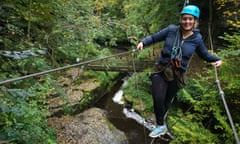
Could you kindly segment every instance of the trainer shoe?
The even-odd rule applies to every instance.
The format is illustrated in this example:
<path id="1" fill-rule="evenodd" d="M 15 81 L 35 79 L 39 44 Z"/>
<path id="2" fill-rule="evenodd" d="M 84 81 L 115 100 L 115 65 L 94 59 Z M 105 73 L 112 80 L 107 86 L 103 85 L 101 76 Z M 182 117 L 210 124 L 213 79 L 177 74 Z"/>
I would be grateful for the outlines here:
<path id="1" fill-rule="evenodd" d="M 159 125 L 157 126 L 156 127 L 156 128 L 152 130 L 152 131 L 149 135 L 150 137 L 155 138 L 161 135 L 163 135 L 167 132 L 167 128 L 166 125 L 160 125 L 162 126 Z"/>

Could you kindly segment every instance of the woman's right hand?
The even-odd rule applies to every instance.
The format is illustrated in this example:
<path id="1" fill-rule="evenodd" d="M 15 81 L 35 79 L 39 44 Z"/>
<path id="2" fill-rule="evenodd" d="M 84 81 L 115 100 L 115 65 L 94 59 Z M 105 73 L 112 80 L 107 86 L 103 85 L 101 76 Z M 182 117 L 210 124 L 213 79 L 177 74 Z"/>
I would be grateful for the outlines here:
<path id="1" fill-rule="evenodd" d="M 144 46 L 143 47 L 143 42 L 139 42 L 137 46 L 137 50 L 142 50 Z"/>

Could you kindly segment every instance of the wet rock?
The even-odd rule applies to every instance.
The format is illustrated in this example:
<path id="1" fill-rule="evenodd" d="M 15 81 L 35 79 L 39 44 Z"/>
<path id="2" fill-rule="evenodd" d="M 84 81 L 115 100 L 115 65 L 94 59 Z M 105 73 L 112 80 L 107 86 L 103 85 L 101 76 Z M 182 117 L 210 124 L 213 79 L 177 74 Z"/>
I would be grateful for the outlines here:
<path id="1" fill-rule="evenodd" d="M 50 126 L 53 127 L 56 131 L 59 144 L 121 144 L 126 143 L 126 137 L 124 133 L 117 129 L 107 120 L 106 116 L 106 112 L 100 109 L 96 108 L 92 108 L 88 110 L 87 110 L 80 114 L 73 116 L 71 116 L 53 117 L 49 119 Z"/>

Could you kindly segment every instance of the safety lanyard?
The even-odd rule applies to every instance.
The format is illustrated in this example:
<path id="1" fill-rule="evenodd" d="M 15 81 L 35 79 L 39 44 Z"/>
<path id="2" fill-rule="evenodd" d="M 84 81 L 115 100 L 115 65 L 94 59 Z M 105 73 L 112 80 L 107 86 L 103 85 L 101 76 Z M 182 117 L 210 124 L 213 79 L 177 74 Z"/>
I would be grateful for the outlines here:
<path id="1" fill-rule="evenodd" d="M 175 38 L 171 53 L 171 60 L 176 60 L 181 61 L 182 59 L 182 48 L 181 48 L 184 42 L 184 40 L 181 40 L 180 35 L 180 34 L 179 30 L 178 30 Z"/>

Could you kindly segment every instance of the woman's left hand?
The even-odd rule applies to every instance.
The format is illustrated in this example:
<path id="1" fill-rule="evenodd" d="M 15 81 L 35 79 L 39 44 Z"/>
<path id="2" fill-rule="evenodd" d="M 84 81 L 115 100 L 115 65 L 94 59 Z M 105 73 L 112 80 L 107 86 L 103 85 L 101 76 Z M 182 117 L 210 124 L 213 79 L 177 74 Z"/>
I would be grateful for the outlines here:
<path id="1" fill-rule="evenodd" d="M 219 60 L 213 63 L 212 64 L 212 65 L 217 67 L 221 66 L 222 62 L 222 60 Z"/>

